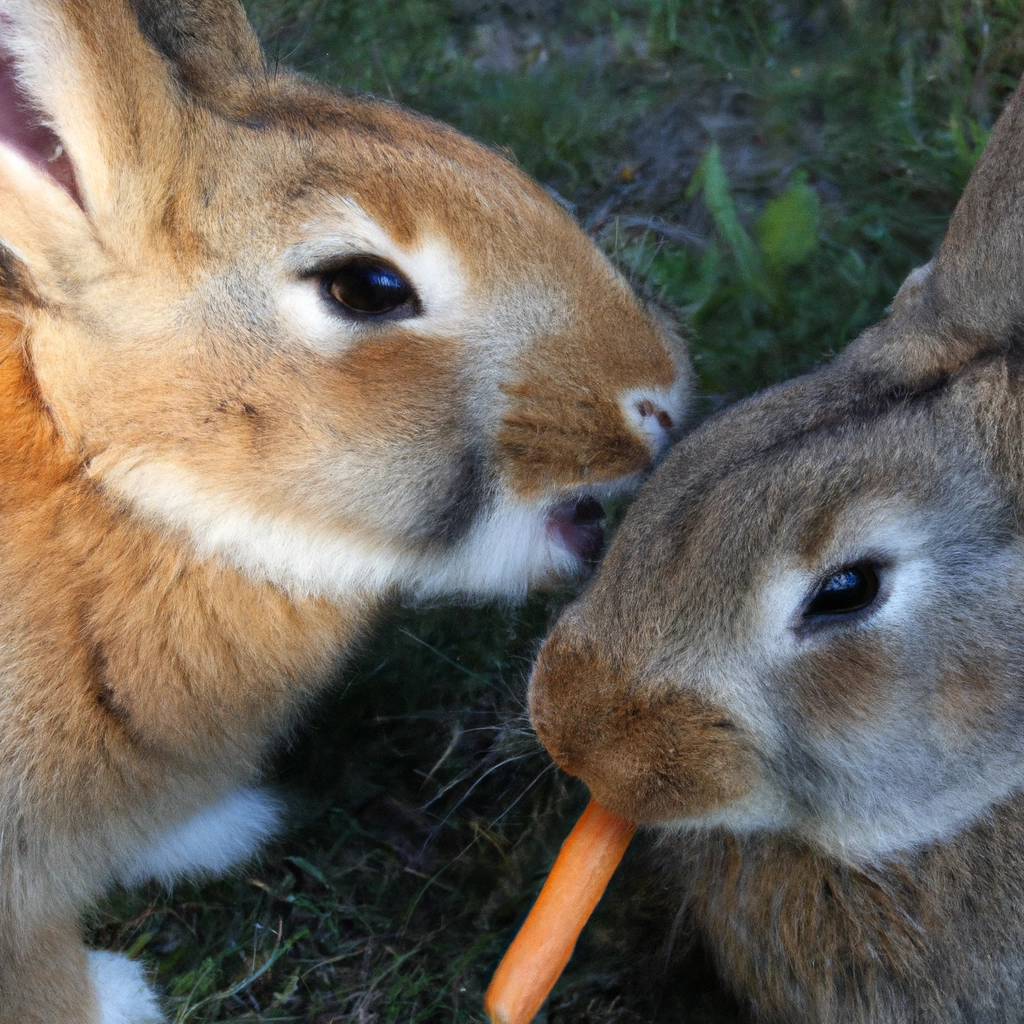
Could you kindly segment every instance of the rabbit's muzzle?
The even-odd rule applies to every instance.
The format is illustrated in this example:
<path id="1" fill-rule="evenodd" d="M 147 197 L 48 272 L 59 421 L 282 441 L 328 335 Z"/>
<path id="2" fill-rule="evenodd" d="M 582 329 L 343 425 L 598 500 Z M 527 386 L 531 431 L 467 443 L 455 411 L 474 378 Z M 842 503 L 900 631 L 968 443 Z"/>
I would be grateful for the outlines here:
<path id="1" fill-rule="evenodd" d="M 548 517 L 547 526 L 548 532 L 586 565 L 592 566 L 597 562 L 604 545 L 604 529 L 605 511 L 603 505 L 592 495 L 566 501 L 553 508 Z"/>
<path id="2" fill-rule="evenodd" d="M 529 698 L 531 721 L 539 737 L 561 768 L 586 782 L 594 798 L 613 812 L 636 822 L 652 824 L 702 816 L 742 798 L 755 784 L 754 758 L 738 739 L 738 732 L 723 709 L 682 687 L 647 681 L 600 649 L 597 643 L 560 622 L 543 647 L 531 677 Z"/>

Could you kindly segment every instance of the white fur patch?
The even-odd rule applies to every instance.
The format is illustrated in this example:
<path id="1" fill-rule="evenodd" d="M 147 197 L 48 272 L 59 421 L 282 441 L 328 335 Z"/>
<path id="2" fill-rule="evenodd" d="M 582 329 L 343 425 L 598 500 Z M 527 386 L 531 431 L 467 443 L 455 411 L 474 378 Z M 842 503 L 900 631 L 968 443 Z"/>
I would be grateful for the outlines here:
<path id="1" fill-rule="evenodd" d="M 152 878 L 169 887 L 180 878 L 220 874 L 252 857 L 265 842 L 280 828 L 283 806 L 266 791 L 254 789 L 237 789 L 218 802 L 202 810 L 191 818 L 156 836 L 151 846 L 143 850 L 121 874 L 121 880 L 129 886 L 143 883 Z"/>
<path id="2" fill-rule="evenodd" d="M 253 578 L 270 582 L 289 592 L 335 599 L 355 594 L 376 595 L 398 591 L 414 598 L 433 598 L 457 594 L 479 599 L 499 597 L 521 598 L 531 586 L 557 578 L 567 578 L 579 571 L 579 561 L 546 529 L 550 503 L 525 504 L 506 496 L 496 499 L 489 511 L 479 516 L 465 538 L 448 551 L 425 553 L 372 544 L 303 523 L 272 518 L 203 487 L 200 482 L 168 463 L 140 463 L 112 468 L 102 475 L 104 485 L 132 503 L 139 511 L 162 525 L 187 533 L 201 558 L 221 558 Z"/>
<path id="3" fill-rule="evenodd" d="M 93 951 L 88 954 L 89 975 L 95 989 L 99 1008 L 96 1024 L 158 1024 L 164 1020 L 154 993 L 147 983 L 142 965 L 132 961 L 123 955 L 102 951 Z"/>
<path id="4" fill-rule="evenodd" d="M 620 398 L 620 404 L 626 419 L 646 441 L 654 457 L 658 457 L 671 440 L 670 430 L 681 425 L 685 407 L 685 379 L 681 379 L 676 388 L 670 390 L 649 388 L 633 389 L 622 394 Z M 659 412 L 668 414 L 673 426 L 666 428 L 658 419 Z"/>
<path id="5" fill-rule="evenodd" d="M 375 256 L 392 264 L 411 284 L 419 300 L 422 312 L 402 322 L 402 329 L 429 336 L 457 336 L 468 329 L 478 317 L 464 300 L 469 285 L 457 254 L 442 237 L 422 237 L 413 248 L 400 247 L 386 229 L 350 200 L 338 200 L 335 204 L 338 222 L 329 226 L 322 224 L 308 227 L 310 237 L 292 248 L 287 255 L 282 280 L 277 286 L 281 311 L 299 339 L 319 354 L 328 357 L 346 349 L 353 342 L 380 328 L 333 313 L 320 291 L 319 277 L 311 272 L 349 256 Z"/>

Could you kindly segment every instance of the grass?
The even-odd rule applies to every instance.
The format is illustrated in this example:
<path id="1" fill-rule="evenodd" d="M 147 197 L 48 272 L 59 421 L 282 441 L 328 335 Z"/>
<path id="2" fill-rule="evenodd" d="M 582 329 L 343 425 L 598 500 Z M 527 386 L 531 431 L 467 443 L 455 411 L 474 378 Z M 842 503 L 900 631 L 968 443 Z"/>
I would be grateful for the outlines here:
<path id="1" fill-rule="evenodd" d="M 706 408 L 827 359 L 880 315 L 908 270 L 930 258 L 993 119 L 1024 65 L 1022 0 L 785 2 L 485 0 L 362 0 L 252 0 L 250 9 L 275 57 L 326 79 L 396 98 L 500 147 L 575 206 L 580 222 L 641 287 L 688 322 Z M 334 695 L 276 760 L 270 775 L 295 809 L 294 829 L 255 866 L 207 885 L 114 894 L 91 920 L 94 942 L 152 961 L 174 1021 L 479 1022 L 482 990 L 586 795 L 554 771 L 528 731 L 523 702 L 530 657 L 567 595 L 547 595 L 523 607 L 396 610 L 355 664 L 345 667 Z M 680 898 L 657 882 L 642 841 L 635 844 L 545 1012 L 547 1023 L 742 1022 L 672 911 Z"/>

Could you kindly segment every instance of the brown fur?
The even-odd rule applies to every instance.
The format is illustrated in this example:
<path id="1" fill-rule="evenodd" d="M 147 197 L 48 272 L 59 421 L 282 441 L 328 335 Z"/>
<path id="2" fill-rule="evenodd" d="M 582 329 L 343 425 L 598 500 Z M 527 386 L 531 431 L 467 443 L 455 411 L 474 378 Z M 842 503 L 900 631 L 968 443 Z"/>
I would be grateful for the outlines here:
<path id="1" fill-rule="evenodd" d="M 79 905 L 104 884 L 134 832 L 183 813 L 254 770 L 269 737 L 277 736 L 330 674 L 337 654 L 358 637 L 369 609 L 356 600 L 346 610 L 322 601 L 295 602 L 267 585 L 250 584 L 229 568 L 199 563 L 161 535 L 125 520 L 69 458 L 17 350 L 19 326 L 6 322 L 0 380 L 3 418 L 0 471 L 0 545 L 5 595 L 0 611 L 4 640 L 30 664 L 32 685 L 17 687 L 8 654 L 0 728 L 2 749 L 18 754 L 5 771 L 1 911 L 6 925 L 0 943 L 0 1020 L 88 1020 L 39 1001 L 44 986 L 61 999 L 64 984 L 86 1001 L 90 989 L 71 967 L 84 959 L 80 951 L 50 959 L 35 930 L 69 926 L 63 907 Z M 12 806 L 9 786 L 17 779 L 18 804 Z"/>
<path id="2" fill-rule="evenodd" d="M 844 865 L 803 844 L 782 838 L 745 838 L 716 832 L 697 841 L 664 842 L 670 871 L 693 922 L 706 937 L 728 983 L 750 999 L 756 1019 L 841 1024 L 849 1022 L 1016 1021 L 1022 990 L 1017 964 L 1024 935 L 1021 844 L 1022 807 L 1019 797 L 975 825 L 954 843 L 925 849 L 885 867 Z"/>
<path id="3" fill-rule="evenodd" d="M 555 758 L 590 785 L 598 799 L 643 823 L 662 825 L 658 845 L 694 928 L 708 942 L 723 976 L 765 1021 L 814 1024 L 1007 1024 L 1020 1020 L 1024 986 L 1024 536 L 1024 356 L 1024 86 L 996 126 L 934 263 L 909 277 L 888 319 L 869 331 L 831 365 L 721 412 L 682 441 L 633 504 L 594 582 L 560 620 L 541 652 L 531 683 L 531 708 L 539 734 Z M 826 580 L 867 565 L 880 588 L 862 607 L 824 614 L 816 601 Z M 726 757 L 707 749 L 708 708 L 725 722 Z M 754 766 L 733 790 L 736 763 Z"/>
<path id="4" fill-rule="evenodd" d="M 683 415 L 688 372 L 680 338 L 642 305 L 555 201 L 506 160 L 446 127 L 387 103 L 345 96 L 267 66 L 235 0 L 0 0 L 0 99 L 0 162 L 0 751 L 0 1024 L 91 1024 L 117 1004 L 118 1020 L 154 1021 L 154 1005 L 137 973 L 92 984 L 111 962 L 84 952 L 76 928 L 82 909 L 117 880 L 168 869 L 152 865 L 163 838 L 252 782 L 271 744 L 287 730 L 367 630 L 380 603 L 397 595 L 506 595 L 583 570 L 565 512 L 595 484 L 622 489 L 649 467 Z M 359 320 L 327 303 L 326 276 L 351 255 L 385 258 L 413 283 L 415 316 Z"/>
<path id="5" fill-rule="evenodd" d="M 570 632 L 563 642 L 555 631 L 538 660 L 536 672 L 545 685 L 532 688 L 530 709 L 532 724 L 558 764 L 569 773 L 586 779 L 595 799 L 630 820 L 668 821 L 730 803 L 747 793 L 755 769 L 746 751 L 731 742 L 731 725 L 722 709 L 692 694 L 669 695 L 630 677 L 629 672 L 612 668 L 591 643 L 578 645 Z M 585 696 L 579 695 L 585 680 Z"/>

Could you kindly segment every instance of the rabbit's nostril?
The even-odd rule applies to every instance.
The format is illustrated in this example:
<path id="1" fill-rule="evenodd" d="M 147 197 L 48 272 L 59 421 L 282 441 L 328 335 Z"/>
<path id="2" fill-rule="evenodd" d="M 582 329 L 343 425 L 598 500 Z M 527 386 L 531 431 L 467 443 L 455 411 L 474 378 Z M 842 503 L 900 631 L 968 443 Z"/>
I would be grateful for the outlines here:
<path id="1" fill-rule="evenodd" d="M 667 432 L 672 430 L 674 426 L 674 421 L 671 415 L 663 409 L 657 407 L 650 399 L 645 398 L 635 402 L 635 407 L 642 419 L 647 419 L 653 417 L 660 427 Z"/>

